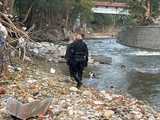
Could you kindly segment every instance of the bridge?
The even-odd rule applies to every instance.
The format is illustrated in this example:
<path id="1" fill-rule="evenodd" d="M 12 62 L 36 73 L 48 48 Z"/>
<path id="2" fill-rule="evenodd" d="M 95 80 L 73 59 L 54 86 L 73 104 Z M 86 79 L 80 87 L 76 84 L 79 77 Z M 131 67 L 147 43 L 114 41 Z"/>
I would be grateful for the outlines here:
<path id="1" fill-rule="evenodd" d="M 129 5 L 125 3 L 121 3 L 115 2 L 114 3 L 108 2 L 95 2 L 95 5 L 92 9 L 93 12 L 95 13 L 104 14 L 119 15 L 129 15 L 129 13 L 128 9 Z"/>

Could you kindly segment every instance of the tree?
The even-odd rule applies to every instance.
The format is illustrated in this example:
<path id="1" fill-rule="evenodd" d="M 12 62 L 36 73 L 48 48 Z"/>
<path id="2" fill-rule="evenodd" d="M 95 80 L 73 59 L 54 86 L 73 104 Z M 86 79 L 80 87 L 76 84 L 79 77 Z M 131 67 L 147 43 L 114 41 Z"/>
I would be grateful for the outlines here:
<path id="1" fill-rule="evenodd" d="M 146 15 L 148 18 L 151 17 L 152 12 L 151 9 L 151 0 L 147 0 L 147 6 Z"/>
<path id="2" fill-rule="evenodd" d="M 79 14 L 81 15 L 81 19 L 85 21 L 89 19 L 90 19 L 91 15 L 92 0 L 30 0 L 24 1 L 20 0 L 16 0 L 16 4 L 15 10 L 16 8 L 16 13 L 25 18 L 25 24 L 28 26 L 32 26 L 30 25 L 34 24 L 36 25 L 38 29 L 43 27 L 47 25 L 48 26 L 52 26 L 56 25 L 59 26 L 63 26 L 67 28 L 71 26 L 74 22 Z"/>
<path id="3" fill-rule="evenodd" d="M 0 0 L 1 4 L 0 8 L 1 12 L 9 14 L 12 14 L 13 12 L 13 8 L 15 0 Z"/>

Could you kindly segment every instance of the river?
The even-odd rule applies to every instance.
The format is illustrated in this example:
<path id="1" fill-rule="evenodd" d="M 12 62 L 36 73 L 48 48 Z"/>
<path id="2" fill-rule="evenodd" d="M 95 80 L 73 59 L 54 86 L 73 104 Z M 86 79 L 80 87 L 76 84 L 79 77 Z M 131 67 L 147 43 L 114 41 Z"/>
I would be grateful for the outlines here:
<path id="1" fill-rule="evenodd" d="M 100 65 L 101 69 L 96 72 L 97 76 L 96 83 L 95 87 L 100 90 L 107 90 L 114 89 L 118 90 L 122 92 L 126 92 L 140 100 L 146 101 L 153 106 L 158 110 L 160 110 L 160 57 L 160 52 L 141 49 L 128 47 L 117 43 L 115 39 L 111 39 L 107 40 L 103 39 L 99 40 L 91 40 L 87 41 L 88 47 L 91 55 L 102 55 L 110 57 L 112 57 L 112 64 L 110 65 Z M 89 84 L 90 82 L 86 83 Z"/>

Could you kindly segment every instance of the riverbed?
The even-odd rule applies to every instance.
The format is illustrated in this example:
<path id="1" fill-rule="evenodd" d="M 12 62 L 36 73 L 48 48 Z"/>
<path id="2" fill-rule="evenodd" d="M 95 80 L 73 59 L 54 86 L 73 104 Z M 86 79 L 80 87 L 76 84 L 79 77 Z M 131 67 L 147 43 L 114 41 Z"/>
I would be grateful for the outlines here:
<path id="1" fill-rule="evenodd" d="M 140 100 L 146 101 L 147 102 L 153 106 L 158 110 L 160 110 L 160 100 L 159 102 L 160 96 L 160 52 L 141 49 L 124 46 L 118 43 L 117 43 L 115 39 L 101 39 L 99 40 L 88 40 L 87 42 L 89 49 L 91 55 L 103 55 L 108 57 L 112 57 L 112 64 L 110 65 L 100 65 L 101 70 L 100 68 L 99 70 L 95 72 L 97 77 L 94 81 L 94 87 L 95 87 L 100 90 L 108 90 L 113 89 L 118 90 L 123 93 L 128 93 L 134 97 L 135 97 Z M 83 81 L 87 84 L 91 84 L 93 83 L 88 80 Z"/>

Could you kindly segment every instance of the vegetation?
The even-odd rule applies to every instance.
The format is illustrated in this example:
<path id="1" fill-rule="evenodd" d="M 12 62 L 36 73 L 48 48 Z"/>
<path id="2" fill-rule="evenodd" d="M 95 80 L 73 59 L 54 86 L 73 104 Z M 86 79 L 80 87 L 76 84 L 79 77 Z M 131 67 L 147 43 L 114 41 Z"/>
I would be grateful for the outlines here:
<path id="1" fill-rule="evenodd" d="M 158 14 L 158 1 L 160 0 L 97 0 L 97 1 L 118 2 L 124 2 L 128 3 L 130 7 L 129 8 L 131 16 L 128 17 L 124 16 L 116 16 L 108 15 L 94 14 L 90 11 L 94 4 L 92 0 L 1 0 L 4 4 L 4 6 L 0 9 L 4 11 L 4 9 L 9 13 L 15 13 L 13 14 L 19 16 L 19 20 L 28 27 L 35 25 L 36 29 L 40 29 L 46 26 L 50 26 L 54 27 L 55 26 L 64 27 L 68 29 L 72 28 L 78 16 L 80 16 L 81 21 L 85 23 L 88 23 L 92 25 L 102 26 L 111 25 L 122 25 L 131 23 L 143 25 L 151 24 L 153 21 L 152 22 L 153 17 L 157 16 Z M 14 5 L 14 9 L 13 11 L 13 7 Z"/>
<path id="2" fill-rule="evenodd" d="M 91 18 L 92 14 L 90 10 L 91 10 L 93 3 L 92 5 L 92 0 L 30 0 L 24 1 L 20 0 L 16 0 L 15 5 L 16 14 L 17 14 L 23 18 L 23 21 L 28 27 L 34 24 L 38 27 L 36 28 L 40 28 L 47 25 L 49 26 L 52 25 L 60 26 L 64 26 L 67 28 L 72 26 L 79 14 L 81 16 L 81 20 L 83 21 L 87 21 Z"/>

